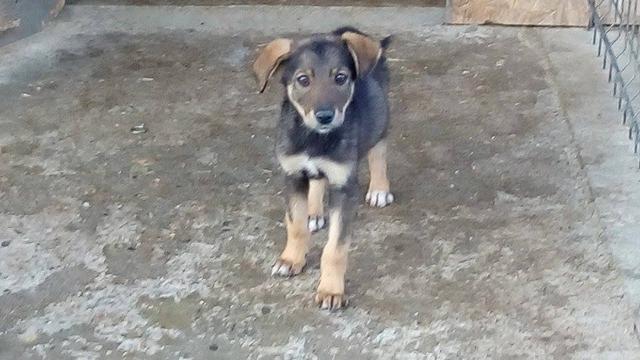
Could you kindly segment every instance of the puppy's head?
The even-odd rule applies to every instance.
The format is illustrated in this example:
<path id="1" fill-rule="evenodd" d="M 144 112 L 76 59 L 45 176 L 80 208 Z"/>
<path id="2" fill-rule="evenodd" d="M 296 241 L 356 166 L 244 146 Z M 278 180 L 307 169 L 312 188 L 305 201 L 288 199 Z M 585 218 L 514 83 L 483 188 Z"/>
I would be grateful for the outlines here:
<path id="1" fill-rule="evenodd" d="M 356 79 L 367 75 L 377 62 L 382 54 L 380 43 L 359 32 L 344 32 L 340 34 L 333 33 L 329 35 L 317 36 L 298 42 L 288 39 L 277 39 L 268 44 L 262 51 L 255 62 L 253 68 L 257 79 L 260 93 L 265 90 L 269 80 L 279 68 L 282 73 L 282 83 L 285 87 L 287 96 L 302 118 L 307 127 L 319 133 L 327 133 L 343 125 L 346 110 L 352 99 Z"/>

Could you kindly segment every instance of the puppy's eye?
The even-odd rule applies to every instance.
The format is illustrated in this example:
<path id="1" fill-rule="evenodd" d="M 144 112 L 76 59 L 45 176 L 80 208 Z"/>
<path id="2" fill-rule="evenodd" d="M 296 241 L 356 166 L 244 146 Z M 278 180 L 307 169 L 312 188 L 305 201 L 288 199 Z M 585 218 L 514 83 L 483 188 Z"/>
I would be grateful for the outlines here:
<path id="1" fill-rule="evenodd" d="M 306 75 L 299 75 L 296 79 L 297 82 L 303 87 L 308 87 L 310 84 L 310 80 L 308 76 Z"/>
<path id="2" fill-rule="evenodd" d="M 335 76 L 335 80 L 336 84 L 341 85 L 345 84 L 347 82 L 348 78 L 348 76 L 347 75 L 343 73 L 340 73 Z"/>

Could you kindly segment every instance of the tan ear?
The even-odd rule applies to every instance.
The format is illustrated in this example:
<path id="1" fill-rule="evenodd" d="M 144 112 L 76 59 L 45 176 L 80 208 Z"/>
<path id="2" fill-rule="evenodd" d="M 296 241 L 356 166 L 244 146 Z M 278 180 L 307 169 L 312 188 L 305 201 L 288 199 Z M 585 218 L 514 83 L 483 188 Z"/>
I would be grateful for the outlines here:
<path id="1" fill-rule="evenodd" d="M 292 50 L 293 40 L 281 38 L 272 41 L 263 49 L 253 64 L 253 70 L 257 80 L 260 94 L 264 91 L 270 78 L 274 74 L 281 62 L 289 56 Z"/>
<path id="2" fill-rule="evenodd" d="M 346 32 L 341 35 L 342 40 L 346 42 L 350 52 L 355 61 L 357 75 L 360 77 L 364 77 L 370 71 L 374 68 L 382 54 L 382 49 L 379 42 L 365 35 L 353 32 Z"/>

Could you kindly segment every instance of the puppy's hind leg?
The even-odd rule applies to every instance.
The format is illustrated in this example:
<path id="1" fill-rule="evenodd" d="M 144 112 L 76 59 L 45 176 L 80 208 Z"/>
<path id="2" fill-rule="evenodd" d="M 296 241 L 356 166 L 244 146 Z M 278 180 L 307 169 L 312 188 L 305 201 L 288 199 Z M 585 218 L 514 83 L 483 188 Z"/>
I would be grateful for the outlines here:
<path id="1" fill-rule="evenodd" d="M 384 207 L 393 203 L 394 197 L 390 190 L 390 186 L 387 174 L 387 149 L 386 140 L 382 139 L 372 148 L 368 151 L 368 160 L 370 176 L 370 182 L 368 191 L 365 198 L 366 203 L 373 207 Z"/>
<path id="2" fill-rule="evenodd" d="M 320 230 L 324 227 L 326 223 L 323 211 L 323 202 L 327 181 L 328 180 L 324 179 L 312 179 L 310 180 L 308 196 L 308 211 L 309 215 L 308 222 L 308 228 L 312 233 Z"/>
<path id="3" fill-rule="evenodd" d="M 272 268 L 272 275 L 291 276 L 299 274 L 306 264 L 306 255 L 309 247 L 310 235 L 308 227 L 308 209 L 307 194 L 309 186 L 309 181 L 306 177 L 298 176 L 287 176 L 286 180 L 287 186 L 286 192 L 287 202 L 287 211 L 285 217 L 285 221 L 287 233 L 287 240 L 285 248 L 280 256 L 276 261 Z"/>

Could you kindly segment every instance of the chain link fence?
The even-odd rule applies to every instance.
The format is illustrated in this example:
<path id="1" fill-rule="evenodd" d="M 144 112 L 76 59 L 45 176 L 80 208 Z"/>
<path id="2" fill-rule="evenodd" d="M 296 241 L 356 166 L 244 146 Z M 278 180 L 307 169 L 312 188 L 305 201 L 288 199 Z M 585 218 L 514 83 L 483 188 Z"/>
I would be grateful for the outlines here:
<path id="1" fill-rule="evenodd" d="M 634 145 L 634 152 L 638 155 L 640 140 L 640 129 L 639 125 L 640 107 L 640 19 L 638 5 L 639 0 L 588 0 L 591 13 L 590 27 L 593 32 L 593 44 L 597 46 L 597 55 L 602 58 L 602 68 L 608 71 L 608 81 L 613 84 L 612 94 L 616 99 L 618 108 L 621 113 L 621 122 L 629 127 L 628 135 Z"/>

